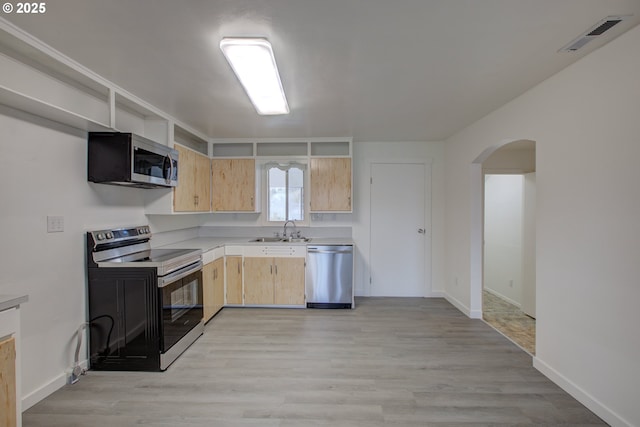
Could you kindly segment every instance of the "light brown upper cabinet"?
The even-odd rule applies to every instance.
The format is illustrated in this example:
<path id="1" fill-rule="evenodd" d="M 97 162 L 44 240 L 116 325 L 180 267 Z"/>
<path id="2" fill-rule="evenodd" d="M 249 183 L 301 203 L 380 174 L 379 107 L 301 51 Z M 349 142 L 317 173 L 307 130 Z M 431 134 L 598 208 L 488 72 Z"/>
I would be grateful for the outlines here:
<path id="1" fill-rule="evenodd" d="M 255 159 L 214 159 L 211 161 L 212 177 L 212 199 L 213 211 L 218 212 L 239 212 L 243 211 L 252 212 L 256 212 L 256 194 Z"/>
<path id="2" fill-rule="evenodd" d="M 185 147 L 175 144 L 175 148 L 179 153 L 178 181 L 178 185 L 174 190 L 174 211 L 179 212 L 206 212 L 210 211 L 210 193 L 211 189 L 210 170 L 210 161 L 208 157 Z"/>
<path id="3" fill-rule="evenodd" d="M 311 211 L 320 212 L 348 212 L 352 211 L 352 193 L 351 158 L 311 158 L 310 186 L 311 190 Z"/>

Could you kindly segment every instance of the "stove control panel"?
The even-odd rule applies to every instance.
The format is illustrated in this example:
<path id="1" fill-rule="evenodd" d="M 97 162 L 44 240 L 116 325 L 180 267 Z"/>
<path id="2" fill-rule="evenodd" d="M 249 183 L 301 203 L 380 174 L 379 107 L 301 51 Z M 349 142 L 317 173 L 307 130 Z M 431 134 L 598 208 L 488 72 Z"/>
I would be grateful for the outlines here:
<path id="1" fill-rule="evenodd" d="M 151 232 L 148 225 L 142 226 L 130 227 L 106 230 L 99 230 L 87 232 L 92 237 L 95 244 L 100 244 L 125 241 L 130 240 L 149 239 L 151 236 Z"/>

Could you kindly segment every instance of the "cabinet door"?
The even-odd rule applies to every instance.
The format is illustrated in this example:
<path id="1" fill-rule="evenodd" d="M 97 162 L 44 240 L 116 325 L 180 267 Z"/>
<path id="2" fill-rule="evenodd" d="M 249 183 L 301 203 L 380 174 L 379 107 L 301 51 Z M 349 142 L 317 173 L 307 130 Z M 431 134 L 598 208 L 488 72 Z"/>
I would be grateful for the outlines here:
<path id="1" fill-rule="evenodd" d="M 179 154 L 178 177 L 178 186 L 174 188 L 174 211 L 178 212 L 183 211 L 195 211 L 195 179 L 196 169 L 195 165 L 196 157 L 196 152 L 176 144 L 175 147 Z"/>
<path id="2" fill-rule="evenodd" d="M 211 164 L 210 159 L 206 156 L 194 153 L 195 175 L 194 173 L 195 211 L 206 212 L 211 211 L 211 170 L 210 172 Z"/>
<path id="3" fill-rule="evenodd" d="M 273 258 L 267 257 L 245 257 L 244 264 L 245 294 L 245 304 L 266 305 L 274 303 L 274 271 Z"/>
<path id="4" fill-rule="evenodd" d="M 212 205 L 213 211 L 255 211 L 255 159 L 212 159 Z"/>
<path id="5" fill-rule="evenodd" d="M 15 338 L 11 337 L 0 342 L 0 425 L 10 427 L 14 427 L 17 425 L 16 402 L 16 359 Z"/>
<path id="6" fill-rule="evenodd" d="M 301 305 L 305 303 L 305 258 L 275 258 L 275 279 L 274 283 L 275 295 L 275 304 L 280 305 Z"/>
<path id="7" fill-rule="evenodd" d="M 228 256 L 226 259 L 226 304 L 239 305 L 243 304 L 243 284 L 242 261 L 242 256 Z"/>
<path id="8" fill-rule="evenodd" d="M 215 314 L 223 308 L 224 304 L 224 286 L 225 282 L 224 277 L 224 258 L 220 258 L 212 263 L 214 266 L 214 272 L 213 301 L 213 314 Z"/>
<path id="9" fill-rule="evenodd" d="M 207 263 L 203 268 L 203 319 L 206 323 L 215 313 L 215 267 L 215 262 Z"/>
<path id="10" fill-rule="evenodd" d="M 352 211 L 351 197 L 352 193 L 351 182 L 351 158 L 311 158 L 310 182 L 311 194 L 311 211 Z"/>

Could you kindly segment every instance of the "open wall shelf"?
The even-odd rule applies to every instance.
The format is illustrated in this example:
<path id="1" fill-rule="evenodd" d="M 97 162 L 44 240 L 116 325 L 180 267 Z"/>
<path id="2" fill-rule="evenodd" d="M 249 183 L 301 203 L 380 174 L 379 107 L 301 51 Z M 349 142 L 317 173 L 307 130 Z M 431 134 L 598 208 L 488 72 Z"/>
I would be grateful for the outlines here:
<path id="1" fill-rule="evenodd" d="M 208 137 L 186 125 L 181 124 L 175 119 L 84 67 L 7 21 L 0 19 L 0 70 L 0 104 L 76 128 L 87 131 L 115 130 L 125 132 L 132 132 L 166 145 L 172 146 L 176 138 L 201 152 L 208 154 Z M 175 134 L 173 129 L 180 129 Z"/>

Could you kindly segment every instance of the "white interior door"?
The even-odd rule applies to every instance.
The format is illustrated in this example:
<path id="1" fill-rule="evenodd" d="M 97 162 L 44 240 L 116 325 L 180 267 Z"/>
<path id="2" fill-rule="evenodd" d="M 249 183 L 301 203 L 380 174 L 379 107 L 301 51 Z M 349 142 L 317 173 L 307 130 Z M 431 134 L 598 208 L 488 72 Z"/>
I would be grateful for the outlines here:
<path id="1" fill-rule="evenodd" d="M 426 205 L 427 191 L 430 187 L 430 165 L 415 163 L 375 163 L 371 163 L 371 223 L 370 296 L 381 296 L 423 297 L 430 293 L 430 283 L 426 279 L 430 264 L 426 256 L 426 248 L 430 246 L 430 231 L 427 227 L 428 222 Z"/>

